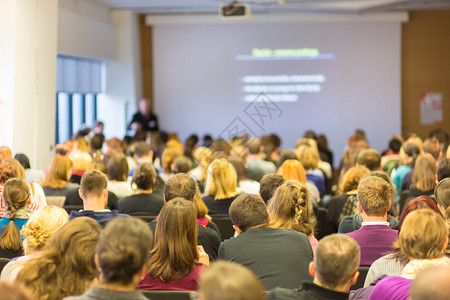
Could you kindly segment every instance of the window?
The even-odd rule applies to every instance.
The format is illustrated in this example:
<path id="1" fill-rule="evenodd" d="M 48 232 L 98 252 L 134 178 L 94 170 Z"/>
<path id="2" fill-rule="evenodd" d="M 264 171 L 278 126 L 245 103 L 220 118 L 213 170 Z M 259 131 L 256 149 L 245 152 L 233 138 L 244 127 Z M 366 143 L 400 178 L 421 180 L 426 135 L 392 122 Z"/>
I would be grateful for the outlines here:
<path id="1" fill-rule="evenodd" d="M 75 133 L 84 127 L 93 127 L 97 116 L 97 95 L 101 93 L 102 71 L 102 61 L 96 60 L 60 55 L 57 60 L 57 94 L 56 101 L 57 105 L 56 114 L 56 143 L 62 143 L 67 140 Z"/>

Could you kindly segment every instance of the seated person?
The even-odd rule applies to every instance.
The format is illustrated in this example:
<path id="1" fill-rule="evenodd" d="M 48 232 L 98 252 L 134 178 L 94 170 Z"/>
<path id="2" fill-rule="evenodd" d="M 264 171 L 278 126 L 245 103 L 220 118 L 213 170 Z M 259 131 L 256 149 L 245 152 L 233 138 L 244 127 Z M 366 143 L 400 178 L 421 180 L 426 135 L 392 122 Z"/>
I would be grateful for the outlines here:
<path id="1" fill-rule="evenodd" d="M 72 172 L 73 163 L 67 156 L 63 156 L 59 154 L 56 154 L 53 159 L 51 164 L 47 172 L 45 179 L 42 184 L 43 189 L 46 196 L 64 196 L 71 190 L 78 189 L 79 185 L 75 183 L 69 182 Z"/>
<path id="2" fill-rule="evenodd" d="M 448 283 L 448 278 L 450 278 L 450 266 L 437 266 L 436 267 L 432 267 L 419 272 L 412 284 L 409 296 L 411 300 L 425 300 L 429 299 L 438 300 L 445 300 L 450 299 L 450 286 Z"/>
<path id="3" fill-rule="evenodd" d="M 312 278 L 308 271 L 308 267 L 313 258 L 313 254 L 311 246 L 307 236 L 303 233 L 287 229 L 273 228 L 269 227 L 269 217 L 265 203 L 259 196 L 252 194 L 245 194 L 238 197 L 231 205 L 229 211 L 233 227 L 240 234 L 235 238 L 228 239 L 221 243 L 219 250 L 219 259 L 231 261 L 235 262 L 247 267 L 254 272 L 257 277 L 261 280 L 266 290 L 278 287 L 295 288 L 299 286 L 303 280 L 311 280 Z"/>
<path id="4" fill-rule="evenodd" d="M 259 193 L 261 197 L 264 201 L 267 204 L 270 199 L 271 199 L 278 187 L 282 185 L 285 182 L 282 176 L 277 174 L 266 174 L 268 175 L 264 175 L 260 182 L 260 189 Z"/>
<path id="5" fill-rule="evenodd" d="M 97 170 L 89 170 L 83 174 L 81 181 L 81 187 L 79 190 L 79 195 L 83 201 L 83 210 L 78 211 L 72 211 L 69 218 L 70 220 L 82 216 L 91 218 L 95 220 L 104 227 L 109 220 L 119 214 L 117 210 L 112 210 L 106 209 L 108 194 L 108 182 L 105 174 Z"/>
<path id="6" fill-rule="evenodd" d="M 356 283 L 359 274 L 358 270 L 360 257 L 360 250 L 358 245 L 353 239 L 341 234 L 333 234 L 323 238 L 317 245 L 314 261 L 310 263 L 309 270 L 310 274 L 314 277 L 313 282 L 306 281 L 302 283 L 301 287 L 297 289 L 276 288 L 270 291 L 267 296 L 268 300 L 291 299 L 348 299 L 348 294 L 351 286 Z"/>
<path id="7" fill-rule="evenodd" d="M 131 215 L 137 215 L 141 214 L 152 215 L 158 215 L 164 204 L 164 198 L 159 194 L 152 193 L 156 177 L 156 169 L 149 163 L 141 163 L 136 169 L 133 175 L 132 184 L 136 184 L 136 189 L 134 194 L 119 200 L 119 212 Z"/>

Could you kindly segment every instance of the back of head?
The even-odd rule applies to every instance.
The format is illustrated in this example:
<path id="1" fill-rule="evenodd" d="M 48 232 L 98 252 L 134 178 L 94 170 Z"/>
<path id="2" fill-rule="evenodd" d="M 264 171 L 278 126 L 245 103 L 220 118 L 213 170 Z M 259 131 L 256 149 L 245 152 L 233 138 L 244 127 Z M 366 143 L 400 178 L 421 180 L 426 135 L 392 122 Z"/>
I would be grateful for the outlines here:
<path id="1" fill-rule="evenodd" d="M 212 263 L 211 266 L 201 273 L 199 281 L 199 300 L 265 300 L 264 290 L 262 284 L 254 274 L 248 269 L 236 263 L 221 261 Z"/>
<path id="2" fill-rule="evenodd" d="M 107 168 L 108 172 L 108 179 L 118 181 L 126 181 L 128 176 L 128 163 L 125 154 L 113 151 L 106 154 L 104 158 L 104 162 Z"/>
<path id="3" fill-rule="evenodd" d="M 17 177 L 17 173 L 16 169 L 12 166 L 8 164 L 2 163 L 0 163 L 0 185 L 3 185 L 8 179 L 12 178 Z"/>
<path id="4" fill-rule="evenodd" d="M 252 194 L 243 194 L 235 199 L 231 204 L 229 209 L 229 213 L 232 223 L 237 226 L 240 230 L 244 232 L 254 227 L 267 224 L 269 223 L 269 219 L 267 209 L 265 204 L 263 200 L 259 196 Z"/>
<path id="5" fill-rule="evenodd" d="M 248 177 L 247 171 L 245 167 L 245 163 L 243 159 L 241 157 L 235 156 L 230 156 L 228 159 L 228 161 L 232 164 L 236 171 L 237 175 L 237 179 L 238 183 L 239 181 L 247 179 Z"/>
<path id="6" fill-rule="evenodd" d="M 23 180 L 19 178 L 9 178 L 5 183 L 3 189 L 2 196 L 3 200 L 8 208 L 9 215 L 9 219 L 11 220 L 3 231 L 0 236 L 0 249 L 10 249 L 18 251 L 22 245 L 20 235 L 16 227 L 12 221 L 15 219 L 17 211 L 22 208 L 24 208 L 28 201 L 30 196 L 30 189 L 28 184 Z"/>
<path id="7" fill-rule="evenodd" d="M 136 169 L 134 173 L 132 178 L 132 182 L 136 184 L 137 188 L 143 190 L 149 190 L 153 189 L 154 183 L 156 179 L 157 174 L 155 169 L 152 164 L 148 163 L 141 163 Z"/>
<path id="8" fill-rule="evenodd" d="M 215 199 L 223 199 L 232 197 L 237 194 L 236 190 L 237 184 L 237 174 L 235 169 L 231 163 L 227 160 L 222 158 L 223 159 L 217 159 L 212 162 L 208 168 L 208 174 L 206 180 L 205 189 L 205 193 L 211 195 L 215 195 Z"/>
<path id="9" fill-rule="evenodd" d="M 143 141 L 135 143 L 135 148 L 134 152 L 137 157 L 140 158 L 144 157 L 149 155 L 150 151 L 150 145 L 149 145 L 145 142 L 141 142 Z"/>
<path id="10" fill-rule="evenodd" d="M 150 251 L 149 270 L 150 277 L 159 278 L 166 282 L 178 279 L 188 274 L 193 270 L 196 260 L 198 260 L 197 243 L 197 239 L 198 229 L 197 225 L 196 212 L 192 201 L 188 201 L 182 198 L 175 198 L 165 204 L 160 212 L 155 234 L 155 247 Z"/>
<path id="11" fill-rule="evenodd" d="M 37 211 L 33 213 L 21 231 L 21 234 L 26 236 L 23 242 L 24 250 L 27 255 L 34 251 L 42 249 L 46 245 L 49 238 L 58 230 L 69 221 L 69 217 L 66 211 L 62 208 L 53 205 L 49 205 L 38 209 Z"/>
<path id="12" fill-rule="evenodd" d="M 23 167 L 25 169 L 30 169 L 31 167 L 29 159 L 24 153 L 17 153 L 14 157 L 15 159 L 19 161 L 19 162 Z"/>
<path id="13" fill-rule="evenodd" d="M 115 151 L 121 153 L 125 153 L 126 151 L 126 146 L 125 142 L 117 138 L 111 138 L 106 141 L 108 151 Z"/>
<path id="14" fill-rule="evenodd" d="M 359 165 L 349 168 L 343 175 L 339 189 L 340 193 L 346 193 L 350 191 L 356 190 L 360 181 L 366 174 L 370 173 L 370 170 L 364 166 L 360 165 Z"/>
<path id="15" fill-rule="evenodd" d="M 147 224 L 138 219 L 118 216 L 109 221 L 100 235 L 96 253 L 98 258 L 98 263 L 101 270 L 101 283 L 117 283 L 126 285 L 132 283 L 133 277 L 141 270 L 147 259 L 153 243 L 152 233 Z"/>
<path id="16" fill-rule="evenodd" d="M 105 174 L 98 170 L 89 170 L 82 175 L 81 181 L 80 188 L 84 198 L 95 197 L 100 197 L 107 186 L 108 185 L 108 181 Z"/>
<path id="17" fill-rule="evenodd" d="M 1 163 L 4 159 L 12 157 L 12 154 L 11 149 L 7 146 L 0 146 L 0 161 Z"/>
<path id="18" fill-rule="evenodd" d="M 450 277 L 450 267 L 441 265 L 442 266 L 438 266 L 427 268 L 419 272 L 416 277 L 412 284 L 410 292 L 409 299 L 414 300 L 426 300 L 430 299 L 437 300 L 445 300 L 450 299 L 450 285 L 448 284 L 448 280 Z"/>
<path id="19" fill-rule="evenodd" d="M 310 192 L 306 186 L 298 182 L 299 181 L 290 180 L 281 185 L 275 192 L 268 204 L 267 209 L 270 215 L 270 221 L 271 227 L 287 229 L 293 229 L 297 231 L 305 233 L 308 237 L 314 235 L 314 229 L 316 221 L 313 211 Z"/>
<path id="20" fill-rule="evenodd" d="M 299 160 L 303 166 L 306 170 L 313 169 L 313 170 L 318 168 L 319 158 L 319 154 L 317 148 L 307 145 L 300 145 L 296 150 L 296 154 Z"/>
<path id="21" fill-rule="evenodd" d="M 91 151 L 97 151 L 102 149 L 105 138 L 103 134 L 96 133 L 91 137 L 90 142 Z"/>
<path id="22" fill-rule="evenodd" d="M 436 162 L 434 158 L 429 154 L 420 155 L 416 161 L 412 177 L 412 182 L 414 186 L 418 189 L 422 191 L 429 191 L 435 188 L 436 182 Z"/>
<path id="23" fill-rule="evenodd" d="M 224 152 L 228 157 L 231 153 L 232 148 L 231 146 L 228 142 L 221 138 L 220 138 L 213 141 L 210 148 L 213 153 L 218 152 Z"/>
<path id="24" fill-rule="evenodd" d="M 193 202 L 194 197 L 196 193 L 196 186 L 195 182 L 192 177 L 188 175 L 183 173 L 179 173 L 169 178 L 166 182 L 164 186 L 164 195 L 166 202 L 170 201 L 175 198 L 180 197 Z"/>
<path id="25" fill-rule="evenodd" d="M 69 173 L 73 166 L 73 163 L 68 157 L 57 154 L 54 157 L 48 170 L 44 181 L 42 185 L 47 186 L 51 188 L 60 188 L 64 187 L 67 183 L 69 179 L 68 177 Z"/>
<path id="26" fill-rule="evenodd" d="M 397 228 L 399 233 L 400 232 L 403 225 L 403 223 L 407 215 L 412 212 L 419 209 L 431 209 L 437 213 L 439 214 L 441 213 L 439 209 L 434 201 L 428 197 L 423 195 L 418 197 L 417 197 L 408 202 L 407 204 L 402 211 L 401 214 L 399 218 L 398 228 Z"/>
<path id="27" fill-rule="evenodd" d="M 3 163 L 12 166 L 15 170 L 18 178 L 20 178 L 26 181 L 25 173 L 25 169 L 24 168 L 18 160 L 14 158 L 8 158 L 4 160 Z"/>
<path id="28" fill-rule="evenodd" d="M 187 173 L 192 169 L 193 165 L 192 160 L 186 156 L 181 156 L 177 158 L 176 158 L 173 163 L 172 166 L 172 171 L 174 174 L 183 173 Z"/>
<path id="29" fill-rule="evenodd" d="M 285 149 L 281 151 L 279 159 L 277 163 L 277 168 L 278 168 L 287 160 L 298 160 L 297 156 L 293 150 L 287 149 Z"/>
<path id="30" fill-rule="evenodd" d="M 97 276 L 97 271 L 94 258 L 96 246 L 101 229 L 100 225 L 93 219 L 86 217 L 80 217 L 72 220 L 63 226 L 50 237 L 45 248 L 39 252 L 39 254 L 27 262 L 17 276 L 17 280 L 23 283 L 30 288 L 37 299 L 61 299 L 70 295 L 79 295 L 89 288 L 93 281 Z"/>
<path id="31" fill-rule="evenodd" d="M 85 172 L 88 168 L 92 161 L 92 157 L 86 152 L 77 152 L 72 156 L 73 166 L 73 171 L 76 172 Z"/>
<path id="32" fill-rule="evenodd" d="M 316 247 L 316 251 L 314 257 L 314 264 L 317 278 L 321 284 L 327 288 L 332 289 L 345 285 L 352 277 L 358 269 L 360 262 L 360 249 L 358 243 L 353 239 L 343 234 L 332 234 L 321 239 Z"/>
<path id="33" fill-rule="evenodd" d="M 424 142 L 423 147 L 423 151 L 432 155 L 435 160 L 438 160 L 440 156 L 441 150 L 440 144 L 438 140 L 435 138 L 427 138 Z"/>
<path id="34" fill-rule="evenodd" d="M 414 143 L 410 142 L 405 142 L 400 152 L 400 153 L 405 152 L 403 153 L 409 157 L 411 161 L 408 164 L 412 167 L 414 167 L 416 159 L 420 155 L 421 151 L 418 145 Z"/>
<path id="35" fill-rule="evenodd" d="M 255 155 L 260 153 L 261 145 L 261 141 L 257 138 L 251 138 L 247 141 L 246 145 L 247 149 L 248 149 L 249 153 Z"/>
<path id="36" fill-rule="evenodd" d="M 412 212 L 407 215 L 404 221 L 397 240 L 394 244 L 395 247 L 400 248 L 400 252 L 407 257 L 411 259 L 431 259 L 443 257 L 443 251 L 447 244 L 446 244 L 448 232 L 446 224 L 441 215 L 430 209 L 420 209 Z"/>
<path id="37" fill-rule="evenodd" d="M 372 149 L 365 149 L 358 153 L 358 155 L 356 160 L 356 164 L 366 166 L 369 170 L 373 171 L 378 170 L 380 169 L 381 161 L 381 156 L 376 150 Z"/>
<path id="38" fill-rule="evenodd" d="M 357 197 L 365 213 L 370 216 L 384 216 L 389 210 L 392 197 L 392 185 L 388 184 L 385 180 L 377 176 L 371 176 L 369 174 L 364 177 L 360 181 L 358 186 Z"/>
<path id="39" fill-rule="evenodd" d="M 277 174 L 268 174 L 263 176 L 260 182 L 260 195 L 261 197 L 264 201 L 266 204 L 271 199 L 275 192 L 277 188 L 283 184 L 285 182 L 282 176 Z"/>
<path id="40" fill-rule="evenodd" d="M 183 152 L 179 149 L 175 147 L 168 147 L 163 150 L 161 157 L 161 164 L 164 170 L 164 172 L 169 173 L 171 172 L 171 169 L 172 165 L 176 158 L 181 156 Z"/>
<path id="41" fill-rule="evenodd" d="M 445 178 L 439 182 L 435 188 L 435 199 L 438 205 L 442 206 L 445 210 L 445 216 L 446 220 L 450 220 L 450 178 Z"/>
<path id="42" fill-rule="evenodd" d="M 438 182 L 446 178 L 450 178 L 450 159 L 446 158 L 444 159 L 442 159 L 442 160 L 439 164 L 436 171 Z"/>
<path id="43" fill-rule="evenodd" d="M 290 180 L 296 180 L 300 182 L 301 183 L 306 184 L 306 174 L 305 170 L 303 166 L 298 160 L 290 159 L 284 162 L 280 167 L 277 172 L 277 174 L 282 175 L 285 181 Z"/>
<path id="44" fill-rule="evenodd" d="M 403 138 L 402 137 L 398 135 L 393 135 L 389 141 L 389 148 L 392 152 L 397 153 L 399 153 L 400 150 L 403 142 Z"/>

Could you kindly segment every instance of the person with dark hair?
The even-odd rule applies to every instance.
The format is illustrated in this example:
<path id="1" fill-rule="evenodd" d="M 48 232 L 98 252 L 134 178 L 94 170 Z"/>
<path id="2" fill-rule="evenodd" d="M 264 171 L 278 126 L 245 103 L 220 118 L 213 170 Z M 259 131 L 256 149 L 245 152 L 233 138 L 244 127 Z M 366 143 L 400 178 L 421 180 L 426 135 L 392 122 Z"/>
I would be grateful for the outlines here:
<path id="1" fill-rule="evenodd" d="M 192 160 L 186 156 L 181 156 L 176 158 L 171 166 L 171 171 L 172 169 L 173 174 L 183 173 L 187 173 L 192 169 L 193 165 Z"/>
<path id="2" fill-rule="evenodd" d="M 266 174 L 268 175 L 264 175 L 260 182 L 260 189 L 259 193 L 261 197 L 264 201 L 267 204 L 274 194 L 277 188 L 282 185 L 285 181 L 282 175 L 276 174 Z"/>
<path id="3" fill-rule="evenodd" d="M 186 139 L 184 147 L 184 155 L 193 161 L 194 157 L 193 158 L 193 153 L 196 148 L 198 144 L 199 140 L 198 136 L 196 134 L 192 134 Z"/>
<path id="4" fill-rule="evenodd" d="M 391 174 L 392 170 L 399 166 L 401 159 L 400 150 L 402 146 L 403 142 L 403 138 L 401 136 L 397 135 L 393 135 L 390 139 L 388 145 L 388 149 L 382 153 L 381 162 L 381 168 L 389 174 Z"/>
<path id="5" fill-rule="evenodd" d="M 259 182 L 264 175 L 269 174 L 276 173 L 276 168 L 275 164 L 270 161 L 266 161 L 262 158 L 263 156 L 264 148 L 262 145 L 260 140 L 256 138 L 251 138 L 247 141 L 246 146 L 248 153 L 246 165 L 247 170 L 249 178 Z"/>
<path id="6" fill-rule="evenodd" d="M 432 155 L 434 159 L 438 162 L 442 156 L 441 148 L 439 142 L 436 138 L 428 138 L 424 140 L 423 147 L 424 153 L 428 153 Z"/>
<path id="7" fill-rule="evenodd" d="M 94 159 L 103 160 L 104 156 L 103 151 L 102 153 L 102 148 L 105 141 L 105 136 L 102 134 L 97 134 L 97 133 L 92 135 L 89 141 L 90 141 L 90 149 L 89 153 L 92 157 Z"/>
<path id="8" fill-rule="evenodd" d="M 380 169 L 381 163 L 381 157 L 379 153 L 376 150 L 372 149 L 365 149 L 360 152 L 359 153 L 356 159 L 356 163 L 359 165 L 362 165 L 366 167 L 371 171 L 375 171 Z"/>
<path id="9" fill-rule="evenodd" d="M 231 261 L 235 262 L 247 267 L 254 272 L 257 277 L 261 280 L 266 290 L 278 287 L 295 288 L 299 286 L 303 280 L 312 280 L 308 272 L 308 265 L 312 261 L 313 255 L 312 249 L 307 236 L 303 233 L 291 230 L 269 227 L 269 217 L 265 203 L 259 196 L 252 194 L 244 194 L 235 199 L 231 205 L 229 211 L 233 227 L 239 235 L 235 238 L 228 239 L 221 243 L 219 250 L 219 259 Z"/>
<path id="10" fill-rule="evenodd" d="M 152 164 L 153 162 L 153 152 L 151 149 L 150 145 L 143 141 L 139 141 L 134 144 L 134 152 L 133 156 L 134 160 L 138 163 L 136 164 L 139 165 L 143 163 L 148 163 Z M 130 169 L 129 174 L 129 176 L 133 176 L 135 169 Z"/>
<path id="11" fill-rule="evenodd" d="M 245 165 L 245 160 L 240 157 L 232 155 L 227 160 L 232 164 L 236 171 L 237 175 L 237 186 L 236 190 L 239 194 L 243 193 L 247 193 L 258 194 L 260 187 L 260 183 L 247 177 L 248 175 Z"/>
<path id="12" fill-rule="evenodd" d="M 152 108 L 152 102 L 148 99 L 142 99 L 139 103 L 139 111 L 134 114 L 128 126 L 129 131 L 131 129 L 135 131 L 142 130 L 146 132 L 155 132 L 159 131 L 158 121 L 157 116 L 153 113 Z"/>
<path id="13" fill-rule="evenodd" d="M 30 164 L 28 157 L 24 154 L 22 153 L 18 153 L 13 157 L 20 162 L 20 163 L 24 168 L 25 169 L 29 169 L 31 167 Z"/>
<path id="14" fill-rule="evenodd" d="M 444 179 L 446 178 L 450 178 L 450 159 L 446 158 L 442 159 L 438 166 L 436 171 L 437 177 L 437 181 L 439 182 Z"/>
<path id="15" fill-rule="evenodd" d="M 123 213 L 131 215 L 158 215 L 164 204 L 164 198 L 159 194 L 153 193 L 153 188 L 156 178 L 156 169 L 149 163 L 142 163 L 135 170 L 131 183 L 136 185 L 136 189 L 133 195 L 125 197 L 119 200 L 118 207 L 119 213 Z"/>
<path id="16" fill-rule="evenodd" d="M 23 153 L 18 153 L 13 157 L 22 165 L 25 170 L 25 177 L 27 182 L 31 184 L 35 183 L 42 184 L 45 178 L 45 174 L 44 171 L 37 169 L 31 169 L 31 165 L 28 157 Z"/>
<path id="17" fill-rule="evenodd" d="M 143 294 L 136 290 L 136 286 L 138 282 L 146 273 L 146 265 L 153 242 L 152 234 L 147 225 L 142 221 L 138 219 L 119 217 L 111 221 L 107 225 L 100 235 L 96 251 L 96 265 L 100 272 L 99 281 L 98 285 L 87 290 L 83 295 L 65 298 L 68 300 L 100 300 L 119 299 L 144 300 L 148 299 Z"/>
<path id="18" fill-rule="evenodd" d="M 150 257 L 148 261 L 149 268 L 148 273 L 143 280 L 139 281 L 139 288 L 147 290 L 197 290 L 197 282 L 200 271 L 203 269 L 203 265 L 209 265 L 209 258 L 202 246 L 197 246 L 197 240 L 198 230 L 196 218 L 196 212 L 193 203 L 182 198 L 175 198 L 166 203 L 160 213 L 155 233 L 155 243 L 154 247 L 150 252 Z"/>
<path id="19" fill-rule="evenodd" d="M 309 264 L 309 272 L 314 278 L 313 282 L 303 282 L 300 288 L 295 290 L 280 288 L 276 288 L 270 291 L 267 295 L 269 300 L 293 299 L 293 300 L 312 299 L 328 299 L 333 300 L 338 299 L 348 299 L 348 294 L 351 286 L 355 284 L 359 275 L 358 269 L 360 262 L 360 250 L 358 245 L 353 239 L 341 234 L 333 234 L 323 238 L 317 245 L 314 261 Z"/>
<path id="20" fill-rule="evenodd" d="M 133 191 L 130 184 L 127 181 L 129 170 L 127 159 L 125 154 L 116 151 L 112 151 L 107 153 L 104 158 L 104 164 L 106 165 L 108 172 L 108 189 L 121 198 L 131 195 Z"/>
<path id="21" fill-rule="evenodd" d="M 103 228 L 109 220 L 119 215 L 118 211 L 106 209 L 108 197 L 108 184 L 106 175 L 98 170 L 89 170 L 83 174 L 79 191 L 79 195 L 83 201 L 83 210 L 79 211 L 72 211 L 69 218 L 71 220 L 80 217 L 88 217 L 96 220 Z M 127 216 L 129 215 L 122 214 L 122 216 Z"/>
<path id="22" fill-rule="evenodd" d="M 395 184 L 397 191 L 397 200 L 400 200 L 400 197 L 402 189 L 402 184 L 403 180 L 407 175 L 412 178 L 412 172 L 410 172 L 414 167 L 417 158 L 420 154 L 421 151 L 419 146 L 414 141 L 406 141 L 403 145 L 400 151 L 401 158 L 400 165 L 396 169 L 392 171 L 391 175 L 393 184 Z M 409 185 L 408 187 L 405 189 L 409 189 Z"/>

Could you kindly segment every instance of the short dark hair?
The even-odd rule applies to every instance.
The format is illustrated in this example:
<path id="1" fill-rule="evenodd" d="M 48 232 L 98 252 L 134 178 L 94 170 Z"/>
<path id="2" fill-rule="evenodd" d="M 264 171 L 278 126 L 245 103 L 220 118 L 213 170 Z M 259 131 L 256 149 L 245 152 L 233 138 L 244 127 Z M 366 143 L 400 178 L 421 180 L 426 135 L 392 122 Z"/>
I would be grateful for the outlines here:
<path id="1" fill-rule="evenodd" d="M 80 188 L 83 195 L 85 197 L 92 195 L 93 196 L 99 197 L 107 186 L 108 182 L 106 175 L 99 170 L 93 169 L 94 170 L 89 170 L 84 173 L 81 179 Z"/>
<path id="2" fill-rule="evenodd" d="M 438 180 L 438 182 L 446 178 L 450 178 L 450 159 L 446 158 L 447 159 L 443 159 L 439 164 L 436 171 Z"/>
<path id="3" fill-rule="evenodd" d="M 135 183 L 138 189 L 147 190 L 152 189 L 156 178 L 156 171 L 152 164 L 148 163 L 141 163 L 136 169 L 134 173 L 132 178 L 132 182 Z"/>
<path id="4" fill-rule="evenodd" d="M 400 150 L 402 145 L 402 141 L 396 136 L 393 136 L 389 142 L 389 147 L 393 152 L 398 153 Z"/>
<path id="5" fill-rule="evenodd" d="M 150 251 L 153 245 L 153 237 L 150 229 L 142 220 L 128 217 L 119 216 L 109 221 L 106 225 L 105 229 L 101 232 L 97 246 L 97 251 L 98 259 L 101 270 L 103 283 L 118 283 L 127 284 L 131 283 L 133 276 L 139 272 L 148 259 Z"/>
<path id="6" fill-rule="evenodd" d="M 149 145 L 145 142 L 142 141 L 135 143 L 135 149 L 134 153 L 140 158 L 144 156 L 145 156 L 149 155 L 150 149 L 151 149 Z"/>
<path id="7" fill-rule="evenodd" d="M 267 209 L 265 204 L 261 197 L 254 194 L 243 194 L 235 199 L 231 204 L 229 209 L 229 213 L 231 220 L 232 224 L 237 226 L 241 230 L 244 232 L 256 226 L 270 223 L 269 220 Z"/>
<path id="8" fill-rule="evenodd" d="M 186 156 L 180 156 L 175 159 L 171 167 L 174 174 L 182 173 L 186 173 L 190 171 L 192 169 L 193 165 L 192 160 Z"/>
<path id="9" fill-rule="evenodd" d="M 17 153 L 14 157 L 23 167 L 25 169 L 29 169 L 31 168 L 30 164 L 29 159 L 25 154 L 21 153 Z"/>
<path id="10" fill-rule="evenodd" d="M 125 154 L 114 151 L 107 153 L 104 157 L 104 162 L 108 170 L 108 177 L 110 180 L 125 181 L 127 180 L 128 176 L 128 163 Z"/>
<path id="11" fill-rule="evenodd" d="M 196 184 L 192 177 L 184 173 L 179 173 L 174 175 L 168 179 L 164 186 L 164 196 L 166 201 L 169 201 L 175 198 L 180 197 L 193 202 L 196 192 Z"/>
<path id="12" fill-rule="evenodd" d="M 260 182 L 260 195 L 266 204 L 271 199 L 275 192 L 278 187 L 282 185 L 285 181 L 282 175 L 274 174 L 267 174 L 262 177 L 262 178 Z"/>
<path id="13" fill-rule="evenodd" d="M 102 147 L 105 140 L 105 136 L 102 134 L 95 133 L 90 139 L 90 145 L 93 151 L 94 150 L 100 150 Z"/>
<path id="14" fill-rule="evenodd" d="M 369 170 L 374 171 L 379 169 L 381 164 L 381 156 L 376 150 L 372 149 L 364 149 L 358 154 L 356 162 L 360 165 L 366 166 Z"/>

